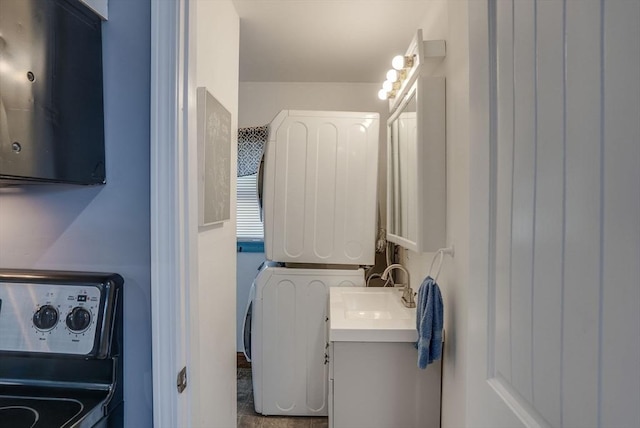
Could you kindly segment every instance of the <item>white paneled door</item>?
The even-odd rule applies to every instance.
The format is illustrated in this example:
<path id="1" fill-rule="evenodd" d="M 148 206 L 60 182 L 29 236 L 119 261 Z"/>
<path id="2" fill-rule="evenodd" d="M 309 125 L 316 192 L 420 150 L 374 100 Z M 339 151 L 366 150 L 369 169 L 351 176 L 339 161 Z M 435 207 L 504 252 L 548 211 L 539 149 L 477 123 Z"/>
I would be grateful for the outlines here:
<path id="1" fill-rule="evenodd" d="M 470 308 L 467 425 L 481 427 L 640 427 L 640 3 L 636 0 L 480 0 L 470 2 L 470 27 L 472 191 Z"/>

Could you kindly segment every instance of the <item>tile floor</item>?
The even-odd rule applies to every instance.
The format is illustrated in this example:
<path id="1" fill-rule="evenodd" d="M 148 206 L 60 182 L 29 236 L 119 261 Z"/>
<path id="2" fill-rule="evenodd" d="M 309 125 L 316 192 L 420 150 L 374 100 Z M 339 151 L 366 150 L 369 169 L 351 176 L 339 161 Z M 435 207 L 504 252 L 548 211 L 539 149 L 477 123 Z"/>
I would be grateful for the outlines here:
<path id="1" fill-rule="evenodd" d="M 251 367 L 238 367 L 237 371 L 237 405 L 238 409 L 237 428 L 328 428 L 328 418 L 324 417 L 295 417 L 273 416 L 264 416 L 255 412 L 254 408 L 251 373 Z"/>

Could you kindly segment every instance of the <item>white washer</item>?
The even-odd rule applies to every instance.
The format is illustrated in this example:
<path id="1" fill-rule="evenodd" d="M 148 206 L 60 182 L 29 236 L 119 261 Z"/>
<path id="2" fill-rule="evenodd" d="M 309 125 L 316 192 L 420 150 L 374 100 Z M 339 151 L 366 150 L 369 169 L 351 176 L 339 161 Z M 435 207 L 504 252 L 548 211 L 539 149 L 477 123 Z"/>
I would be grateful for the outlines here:
<path id="1" fill-rule="evenodd" d="M 362 269 L 346 270 L 267 267 L 260 272 L 254 281 L 255 295 L 253 302 L 251 322 L 251 353 L 255 411 L 267 415 L 328 416 L 328 366 L 325 354 L 328 341 L 326 323 L 329 286 L 364 286 L 364 273 Z"/>

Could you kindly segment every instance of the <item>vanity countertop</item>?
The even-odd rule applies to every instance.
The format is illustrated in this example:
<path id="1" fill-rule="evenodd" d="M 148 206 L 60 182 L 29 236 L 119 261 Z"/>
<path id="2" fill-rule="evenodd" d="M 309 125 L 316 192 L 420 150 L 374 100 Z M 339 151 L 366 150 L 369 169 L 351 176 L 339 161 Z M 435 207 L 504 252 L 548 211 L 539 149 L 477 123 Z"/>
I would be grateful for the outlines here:
<path id="1" fill-rule="evenodd" d="M 329 340 L 333 342 L 413 342 L 417 341 L 416 320 L 416 308 L 406 308 L 401 302 L 402 288 L 366 287 L 331 287 L 329 295 Z"/>

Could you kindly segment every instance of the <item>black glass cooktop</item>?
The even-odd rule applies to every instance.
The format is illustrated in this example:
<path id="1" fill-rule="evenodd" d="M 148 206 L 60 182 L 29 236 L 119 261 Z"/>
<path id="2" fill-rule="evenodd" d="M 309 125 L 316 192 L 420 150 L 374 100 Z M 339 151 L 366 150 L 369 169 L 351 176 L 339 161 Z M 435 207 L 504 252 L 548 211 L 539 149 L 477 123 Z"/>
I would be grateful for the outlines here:
<path id="1" fill-rule="evenodd" d="M 73 426 L 76 422 L 80 420 L 100 404 L 102 400 L 95 396 L 83 397 L 81 393 L 78 397 L 68 398 L 16 395 L 0 395 L 0 428 L 57 428 Z"/>
<path id="2" fill-rule="evenodd" d="M 0 397 L 0 426 L 5 427 L 19 428 L 54 427 L 61 427 L 83 412 L 83 404 L 75 400 L 63 399 L 54 399 L 14 397 Z"/>

